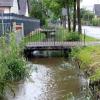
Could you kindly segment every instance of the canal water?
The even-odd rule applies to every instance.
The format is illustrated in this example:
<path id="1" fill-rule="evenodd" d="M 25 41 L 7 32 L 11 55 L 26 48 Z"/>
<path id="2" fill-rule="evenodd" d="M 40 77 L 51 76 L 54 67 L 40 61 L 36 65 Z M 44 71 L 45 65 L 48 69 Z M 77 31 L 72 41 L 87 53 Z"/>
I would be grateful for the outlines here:
<path id="1" fill-rule="evenodd" d="M 16 90 L 16 94 L 15 97 L 12 97 L 11 93 L 9 94 L 7 94 L 9 98 L 8 100 L 89 100 L 91 99 L 82 98 L 86 95 L 83 96 L 80 89 L 81 87 L 81 81 L 78 75 L 78 69 L 68 61 L 63 58 L 35 58 L 31 60 L 32 64 L 32 66 L 31 66 L 33 70 L 31 75 L 29 80 L 28 78 L 24 83 L 20 84 Z"/>

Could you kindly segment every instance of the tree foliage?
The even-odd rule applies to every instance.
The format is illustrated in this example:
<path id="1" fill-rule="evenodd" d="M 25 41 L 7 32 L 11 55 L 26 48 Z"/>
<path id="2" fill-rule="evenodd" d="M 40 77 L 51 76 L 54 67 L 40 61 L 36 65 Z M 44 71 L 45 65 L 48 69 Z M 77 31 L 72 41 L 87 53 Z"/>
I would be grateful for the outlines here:
<path id="1" fill-rule="evenodd" d="M 73 31 L 77 30 L 76 29 L 76 13 L 77 15 L 78 23 L 79 27 L 78 25 L 78 31 L 81 32 L 81 26 L 80 11 L 80 0 L 43 0 L 43 1 L 49 10 L 50 9 L 54 14 L 54 15 L 58 17 L 59 18 L 61 18 L 63 25 L 64 26 L 66 27 L 66 16 L 63 16 L 62 18 L 61 10 L 62 12 L 62 8 L 66 8 L 67 9 L 67 13 L 68 25 L 68 30 L 71 31 L 71 14 L 73 11 L 73 21 L 72 19 L 73 23 Z M 77 9 L 76 11 L 76 7 L 77 5 Z"/>
<path id="2" fill-rule="evenodd" d="M 30 16 L 35 18 L 40 19 L 41 23 L 41 25 L 44 25 L 45 24 L 45 20 L 47 16 L 47 11 L 46 7 L 41 0 L 30 0 L 30 5 L 31 11 L 30 12 Z"/>
<path id="3" fill-rule="evenodd" d="M 82 8 L 81 11 L 81 18 L 86 21 L 92 21 L 93 17 L 94 19 L 94 15 L 91 11 L 84 9 L 86 8 Z"/>
<path id="4" fill-rule="evenodd" d="M 43 0 L 43 1 L 48 8 L 49 9 L 56 15 L 59 17 L 60 15 L 61 17 L 61 12 L 62 8 L 66 8 L 67 6 L 72 7 L 73 5 L 73 0 Z"/>
<path id="5" fill-rule="evenodd" d="M 73 21 L 73 31 L 76 31 L 76 17 L 77 17 L 78 27 L 78 31 L 81 32 L 81 26 L 80 11 L 80 1 L 82 0 L 30 0 L 31 4 L 31 11 L 30 15 L 35 17 L 36 18 L 40 19 L 42 23 L 45 22 L 46 19 L 52 15 L 55 16 L 52 18 L 59 18 L 61 19 L 61 23 L 66 29 L 66 19 L 68 22 L 68 30 L 71 31 L 71 21 Z M 67 18 L 66 16 L 62 16 L 62 8 L 66 8 L 67 10 Z M 73 19 L 70 18 L 72 18 L 71 15 L 73 12 Z M 49 13 L 50 10 L 53 14 Z M 77 16 L 76 15 L 77 13 Z"/>

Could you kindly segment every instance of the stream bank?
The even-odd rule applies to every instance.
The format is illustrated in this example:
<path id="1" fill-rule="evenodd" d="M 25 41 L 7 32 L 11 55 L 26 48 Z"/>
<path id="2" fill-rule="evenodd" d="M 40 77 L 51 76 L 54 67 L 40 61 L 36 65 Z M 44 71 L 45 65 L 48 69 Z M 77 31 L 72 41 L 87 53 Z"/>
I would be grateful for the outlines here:
<path id="1" fill-rule="evenodd" d="M 89 89 L 91 90 L 94 97 L 94 100 L 99 100 L 96 98 L 99 98 L 100 100 L 100 90 L 99 86 L 100 88 L 99 82 L 100 84 L 100 60 L 99 62 L 100 58 L 100 46 L 92 46 L 88 47 L 78 48 L 73 50 L 71 56 L 72 54 L 72 57 L 77 65 L 78 67 L 79 65 L 80 70 L 82 70 L 85 74 L 85 75 L 89 81 Z"/>

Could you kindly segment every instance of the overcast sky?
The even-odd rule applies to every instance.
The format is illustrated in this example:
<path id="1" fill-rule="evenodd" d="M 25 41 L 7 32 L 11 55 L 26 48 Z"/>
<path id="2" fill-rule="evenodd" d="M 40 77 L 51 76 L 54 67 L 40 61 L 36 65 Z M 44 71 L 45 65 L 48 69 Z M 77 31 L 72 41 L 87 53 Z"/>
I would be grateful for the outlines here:
<path id="1" fill-rule="evenodd" d="M 81 4 L 81 8 L 82 7 L 92 10 L 93 9 L 93 5 L 96 4 L 100 4 L 100 0 L 83 0 Z"/>

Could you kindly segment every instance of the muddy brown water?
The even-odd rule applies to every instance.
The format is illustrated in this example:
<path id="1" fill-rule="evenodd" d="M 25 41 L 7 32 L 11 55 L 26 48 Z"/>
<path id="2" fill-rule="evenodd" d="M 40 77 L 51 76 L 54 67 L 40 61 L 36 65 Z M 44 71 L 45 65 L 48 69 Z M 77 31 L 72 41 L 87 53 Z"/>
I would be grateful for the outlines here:
<path id="1" fill-rule="evenodd" d="M 19 87 L 16 91 L 16 96 L 14 97 L 11 96 L 13 95 L 8 94 L 9 100 L 68 100 L 67 98 L 69 95 L 70 94 L 76 97 L 80 94 L 80 81 L 77 75 L 77 68 L 76 70 L 75 66 L 70 66 L 69 62 L 66 61 L 62 58 L 34 58 L 36 59 L 32 59 L 33 66 L 35 70 L 32 72 L 31 79 L 33 80 L 28 80 L 24 82 L 25 83 L 19 85 Z M 75 99 L 71 99 L 69 100 L 73 100 Z M 66 67 L 65 65 L 66 63 Z M 75 100 L 77 100 L 76 98 Z"/>

